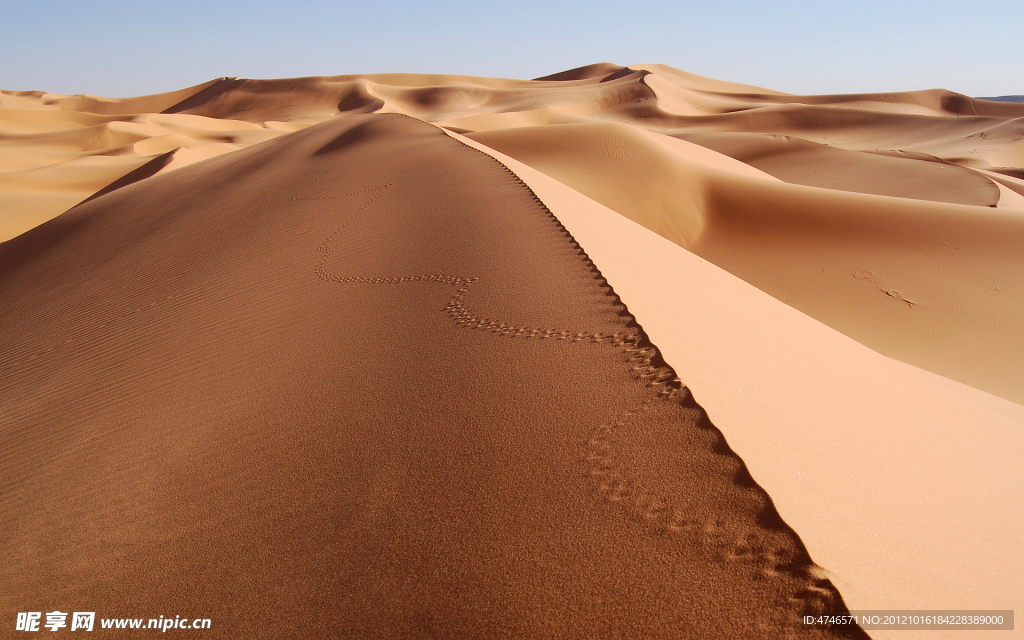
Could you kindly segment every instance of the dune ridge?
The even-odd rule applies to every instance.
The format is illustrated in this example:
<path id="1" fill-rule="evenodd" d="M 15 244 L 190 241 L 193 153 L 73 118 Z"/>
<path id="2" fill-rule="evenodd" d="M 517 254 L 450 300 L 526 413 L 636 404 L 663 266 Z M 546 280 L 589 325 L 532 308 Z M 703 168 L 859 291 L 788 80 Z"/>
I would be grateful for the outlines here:
<path id="1" fill-rule="evenodd" d="M 1024 502 L 1024 485 L 1017 459 L 1024 445 L 1024 407 L 878 354 L 772 298 L 744 282 L 542 174 L 480 144 L 527 181 L 602 268 L 661 351 L 721 428 L 760 484 L 768 491 L 783 518 L 798 530 L 811 553 L 842 592 L 851 609 L 1014 608 L 1020 600 L 1023 565 L 1015 549 L 1024 527 L 1018 515 Z M 871 630 L 876 638 L 932 638 L 936 631 Z M 968 637 L 972 632 L 946 631 L 942 635 Z"/>
<path id="2" fill-rule="evenodd" d="M 23 515 L 3 523 L 2 609 L 13 612 L 54 600 L 126 616 L 159 610 L 201 611 L 215 621 L 214 638 L 259 633 L 269 610 L 285 635 L 492 635 L 500 637 L 591 637 L 594 633 L 664 637 L 778 637 L 805 611 L 845 611 L 841 597 L 656 350 L 589 258 L 530 188 L 505 166 L 424 123 L 397 115 L 364 115 L 317 125 L 291 136 L 126 185 L 0 245 L 1 312 L 7 320 L 3 384 L 3 510 Z"/>

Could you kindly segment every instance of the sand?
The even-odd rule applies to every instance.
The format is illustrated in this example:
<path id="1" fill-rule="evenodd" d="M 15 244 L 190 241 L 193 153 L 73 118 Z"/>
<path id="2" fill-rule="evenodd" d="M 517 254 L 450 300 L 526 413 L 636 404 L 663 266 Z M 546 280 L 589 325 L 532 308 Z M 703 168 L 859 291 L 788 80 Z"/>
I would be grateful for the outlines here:
<path id="1" fill-rule="evenodd" d="M 135 611 L 202 612 L 229 636 L 257 635 L 269 612 L 284 635 L 584 637 L 596 634 L 656 637 L 773 637 L 805 611 L 844 611 L 842 601 L 690 394 L 684 390 L 598 272 L 542 203 L 505 166 L 410 117 L 394 115 L 349 118 L 119 189 L 1 245 L 6 334 L 15 348 L 4 354 L 5 512 L 25 514 L 4 523 L 4 611 L 52 601 L 129 617 Z"/>
<path id="2" fill-rule="evenodd" d="M 94 606 L 110 617 L 201 612 L 218 626 L 213 636 L 785 637 L 800 613 L 875 608 L 1014 608 L 1024 595 L 1020 559 L 1024 406 L 1024 253 L 1024 106 L 936 91 L 804 97 L 696 76 L 665 66 L 604 63 L 530 81 L 402 74 L 263 80 L 224 78 L 169 94 L 124 99 L 0 92 L 0 274 L 0 423 L 4 511 L 23 515 L 3 523 L 0 612 Z"/>
<path id="3" fill-rule="evenodd" d="M 883 356 L 782 303 L 711 264 L 511 158 L 495 154 L 529 184 L 595 260 L 653 340 L 769 494 L 784 520 L 792 525 L 852 609 L 1014 609 L 1020 601 L 1024 560 L 1017 551 L 1024 528 L 1019 515 L 1024 507 L 1024 479 L 1019 462 L 1024 443 L 1024 406 L 1020 405 Z M 936 631 L 871 631 L 872 638 L 936 638 Z"/>
<path id="4" fill-rule="evenodd" d="M 589 123 L 546 127 L 537 126 L 469 134 L 474 139 L 532 166 L 727 270 L 768 293 L 882 353 L 1018 402 L 1024 401 L 1024 359 L 1007 355 L 1024 353 L 1024 289 L 1018 276 L 1024 266 L 1020 247 L 1024 241 L 1024 205 L 1017 209 L 980 205 L 1003 197 L 999 185 L 975 170 L 914 160 L 907 181 L 889 163 L 905 161 L 875 154 L 857 154 L 871 159 L 860 164 L 842 158 L 853 151 L 785 152 L 796 163 L 781 170 L 772 144 L 760 145 L 756 161 L 744 165 L 708 162 L 704 147 L 621 124 Z M 941 198 L 944 188 L 977 202 L 976 206 L 883 195 L 879 175 L 895 176 L 889 182 L 908 191 L 920 189 L 930 171 L 951 176 L 929 195 Z M 799 176 L 807 161 L 799 156 L 810 156 L 814 167 L 828 168 L 821 156 L 834 156 L 835 167 L 850 166 L 851 175 L 841 189 L 827 189 Z M 859 179 L 876 186 L 874 194 L 852 192 Z M 733 147 L 732 153 L 741 160 L 748 157 Z"/>
<path id="5" fill-rule="evenodd" d="M 12 237 L 42 222 L 164 153 L 174 151 L 173 161 L 159 171 L 168 171 L 343 115 L 369 112 L 406 114 L 466 135 L 549 175 L 725 269 L 779 299 L 883 354 L 1020 403 L 1024 401 L 1024 358 L 1007 356 L 1024 352 L 1023 293 L 1019 280 L 1022 217 L 1010 211 L 1024 211 L 1024 179 L 1014 174 L 1024 163 L 1021 129 L 1024 105 L 971 98 L 943 90 L 831 96 L 798 96 L 698 76 L 662 65 L 619 66 L 604 62 L 531 81 L 435 75 L 387 74 L 270 80 L 224 78 L 172 93 L 125 99 L 56 95 L 40 92 L 0 92 L 0 239 Z M 776 178 L 783 185 L 734 179 L 736 174 Z"/>

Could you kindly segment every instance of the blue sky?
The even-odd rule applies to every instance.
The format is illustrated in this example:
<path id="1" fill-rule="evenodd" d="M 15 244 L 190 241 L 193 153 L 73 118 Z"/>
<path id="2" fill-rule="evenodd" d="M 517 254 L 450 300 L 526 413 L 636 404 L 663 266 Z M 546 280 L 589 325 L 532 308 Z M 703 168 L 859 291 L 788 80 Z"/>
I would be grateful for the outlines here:
<path id="1" fill-rule="evenodd" d="M 702 75 L 797 93 L 836 93 L 909 90 L 940 87 L 975 95 L 1024 94 L 1024 0 L 973 2 L 899 0 L 850 2 L 740 1 L 541 2 L 533 0 L 458 2 L 327 2 L 319 0 L 198 2 L 193 0 L 159 2 L 24 0 L 0 0 L 0 88 L 125 96 L 175 90 L 221 76 L 261 78 L 400 71 L 530 78 L 594 62 L 663 63 Z"/>

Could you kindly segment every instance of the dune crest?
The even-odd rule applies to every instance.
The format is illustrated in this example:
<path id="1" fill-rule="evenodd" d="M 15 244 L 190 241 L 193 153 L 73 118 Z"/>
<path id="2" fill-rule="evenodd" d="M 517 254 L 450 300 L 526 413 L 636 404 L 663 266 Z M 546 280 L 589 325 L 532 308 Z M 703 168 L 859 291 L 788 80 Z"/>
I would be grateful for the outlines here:
<path id="1" fill-rule="evenodd" d="M 586 255 L 531 189 L 502 164 L 427 124 L 398 115 L 366 115 L 326 122 L 278 140 L 120 187 L 0 246 L 1 309 L 10 341 L 2 354 L 4 511 L 23 515 L 3 522 L 0 609 L 13 612 L 53 598 L 118 617 L 141 609 L 199 611 L 217 621 L 216 638 L 259 634 L 271 609 L 294 635 L 409 636 L 590 637 L 594 635 L 776 638 L 806 613 L 845 613 L 843 599 Z M 845 634 L 810 632 L 809 637 L 865 637 L 855 628 Z"/>
<path id="2" fill-rule="evenodd" d="M 881 355 L 792 309 L 726 272 L 507 156 L 488 150 L 524 179 L 596 261 L 666 358 L 720 426 L 786 520 L 793 525 L 852 609 L 1014 608 L 1019 599 L 1024 562 L 1014 550 L 1024 529 L 1019 514 L 1024 502 L 1024 477 L 1016 461 L 1024 447 L 1024 407 Z M 936 631 L 871 631 L 876 638 L 932 638 Z"/>

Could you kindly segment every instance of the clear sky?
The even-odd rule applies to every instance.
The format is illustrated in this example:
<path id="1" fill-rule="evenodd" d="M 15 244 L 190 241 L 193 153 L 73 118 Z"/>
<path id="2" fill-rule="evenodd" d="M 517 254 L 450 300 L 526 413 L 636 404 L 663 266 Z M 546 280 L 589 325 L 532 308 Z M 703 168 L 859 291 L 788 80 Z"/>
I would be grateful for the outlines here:
<path id="1" fill-rule="evenodd" d="M 663 63 L 702 75 L 795 93 L 838 93 L 945 88 L 975 96 L 1024 94 L 1024 0 L 949 1 L 945 0 L 784 1 L 752 0 L 570 2 L 528 0 L 459 2 L 450 0 L 329 2 L 320 0 L 248 1 L 0 0 L 0 89 L 45 90 L 56 93 L 89 93 L 117 97 L 175 90 L 221 76 L 264 78 L 402 71 L 531 78 L 594 62 Z"/>

